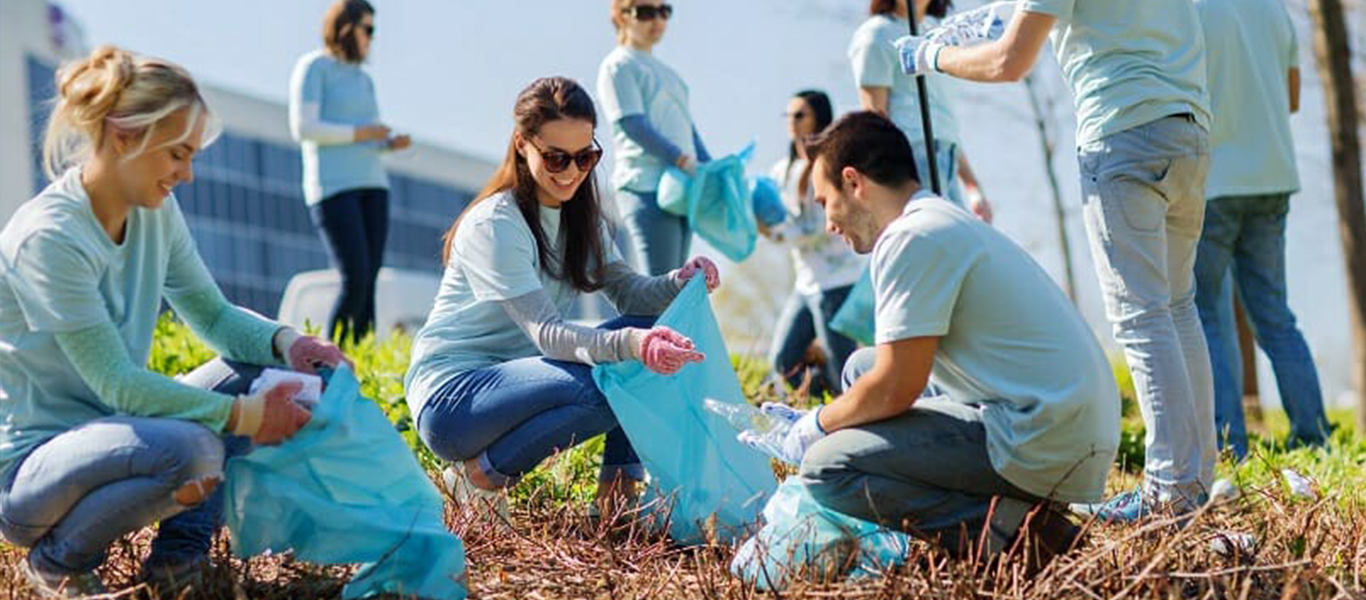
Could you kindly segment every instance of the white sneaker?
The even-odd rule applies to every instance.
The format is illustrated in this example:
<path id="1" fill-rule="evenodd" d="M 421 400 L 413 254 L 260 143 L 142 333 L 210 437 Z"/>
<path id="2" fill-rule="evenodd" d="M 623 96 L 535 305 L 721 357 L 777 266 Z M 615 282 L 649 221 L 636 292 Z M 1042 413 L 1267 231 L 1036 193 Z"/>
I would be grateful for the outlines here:
<path id="1" fill-rule="evenodd" d="M 506 522 L 510 517 L 510 512 L 506 495 L 502 491 L 486 490 L 475 486 L 470 480 L 464 466 L 463 462 L 455 462 L 442 471 L 443 489 L 457 505 L 470 507 L 481 512 L 481 516 L 487 516 L 496 515 Z"/>

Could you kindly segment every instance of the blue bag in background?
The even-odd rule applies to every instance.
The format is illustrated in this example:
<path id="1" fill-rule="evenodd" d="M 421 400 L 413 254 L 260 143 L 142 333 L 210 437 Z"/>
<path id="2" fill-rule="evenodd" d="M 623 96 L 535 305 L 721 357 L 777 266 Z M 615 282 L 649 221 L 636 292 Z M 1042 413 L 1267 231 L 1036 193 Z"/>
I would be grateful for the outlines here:
<path id="1" fill-rule="evenodd" d="M 751 190 L 751 201 L 757 221 L 767 227 L 772 227 L 781 223 L 787 218 L 787 211 L 782 201 L 780 189 L 776 180 L 768 176 L 760 176 L 753 179 Z"/>
<path id="2" fill-rule="evenodd" d="M 751 143 L 738 153 L 697 165 L 693 177 L 674 167 L 666 170 L 657 190 L 657 201 L 661 210 L 687 218 L 692 231 L 733 262 L 741 262 L 753 252 L 758 235 L 750 184 L 745 175 L 745 165 L 752 159 L 756 144 Z"/>
<path id="3" fill-rule="evenodd" d="M 871 577 L 904 564 L 912 538 L 903 532 L 885 529 L 873 523 L 834 511 L 817 502 L 797 477 L 789 477 L 778 488 L 763 510 L 764 526 L 738 549 L 731 563 L 732 574 L 764 591 L 781 590 L 798 577 L 818 581 L 836 581 L 846 578 L 844 571 L 852 565 L 852 570 L 846 577 L 853 579 Z"/>
<path id="4" fill-rule="evenodd" d="M 829 326 L 833 330 L 855 341 L 863 346 L 873 346 L 875 342 L 875 293 L 871 281 L 870 272 L 866 267 L 863 273 L 831 320 Z"/>
<path id="5" fill-rule="evenodd" d="M 464 599 L 464 552 L 461 540 L 444 527 L 444 500 L 380 408 L 360 395 L 358 381 L 344 366 L 333 373 L 307 427 L 281 445 L 260 447 L 228 462 L 225 475 L 226 519 L 235 553 L 241 557 L 292 550 L 300 560 L 322 564 L 366 563 L 342 591 L 345 600 L 387 593 L 442 599 Z"/>
<path id="6" fill-rule="evenodd" d="M 725 418 L 704 408 L 704 398 L 727 403 L 746 403 L 706 293 L 703 277 L 694 277 L 659 319 L 657 325 L 668 326 L 691 338 L 707 360 L 689 365 L 670 377 L 654 373 L 635 360 L 594 366 L 594 378 L 652 479 L 644 503 L 654 515 L 669 517 L 670 534 L 680 544 L 696 544 L 712 539 L 725 543 L 745 536 L 756 523 L 761 507 L 777 485 L 767 459 L 740 443 Z"/>

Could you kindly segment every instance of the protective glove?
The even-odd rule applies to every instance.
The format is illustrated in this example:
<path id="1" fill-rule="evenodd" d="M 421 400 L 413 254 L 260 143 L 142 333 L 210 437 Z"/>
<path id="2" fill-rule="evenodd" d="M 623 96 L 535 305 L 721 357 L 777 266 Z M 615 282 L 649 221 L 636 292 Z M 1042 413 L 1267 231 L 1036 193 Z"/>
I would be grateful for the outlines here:
<path id="1" fill-rule="evenodd" d="M 696 351 L 694 343 L 685 336 L 667 327 L 658 326 L 647 330 L 636 330 L 639 340 L 636 345 L 638 357 L 648 369 L 660 374 L 673 375 L 689 362 L 702 362 L 705 358 L 705 354 Z"/>
<path id="2" fill-rule="evenodd" d="M 924 34 L 926 38 L 949 46 L 965 47 L 998 39 L 1002 36 L 1008 23 L 1013 17 L 1017 2 L 1012 1 L 997 1 L 973 10 L 957 13 L 944 20 L 939 26 L 932 28 Z"/>
<path id="3" fill-rule="evenodd" d="M 711 260 L 704 256 L 697 256 L 686 262 L 682 267 L 675 271 L 674 278 L 680 284 L 687 282 L 700 271 L 704 274 L 708 293 L 714 291 L 720 284 L 719 270 Z"/>
<path id="4" fill-rule="evenodd" d="M 791 426 L 787 428 L 775 427 L 764 433 L 748 430 L 740 432 L 737 437 L 739 441 L 786 463 L 800 465 L 807 449 L 826 434 L 819 425 L 818 416 L 821 409 L 817 408 L 809 411 L 802 411 L 785 405 L 773 403 L 765 403 L 760 408 L 760 412 L 772 418 L 790 422 Z"/>
<path id="5" fill-rule="evenodd" d="M 235 421 L 231 431 L 235 435 L 250 437 L 255 444 L 275 445 L 291 437 L 306 425 L 311 418 L 311 412 L 295 402 L 294 398 L 303 387 L 300 382 L 284 382 L 260 392 L 238 396 L 234 406 Z"/>
<path id="6" fill-rule="evenodd" d="M 343 362 L 354 370 L 354 364 L 335 344 L 314 336 L 305 336 L 292 328 L 286 327 L 278 331 L 274 338 L 274 348 L 277 355 L 284 358 L 290 369 L 309 374 L 317 374 L 317 369 L 324 366 L 334 368 Z"/>
<path id="7" fill-rule="evenodd" d="M 900 38 L 894 42 L 903 71 L 908 75 L 921 76 L 935 70 L 938 54 L 945 45 L 922 36 L 911 36 L 907 35 Z"/>

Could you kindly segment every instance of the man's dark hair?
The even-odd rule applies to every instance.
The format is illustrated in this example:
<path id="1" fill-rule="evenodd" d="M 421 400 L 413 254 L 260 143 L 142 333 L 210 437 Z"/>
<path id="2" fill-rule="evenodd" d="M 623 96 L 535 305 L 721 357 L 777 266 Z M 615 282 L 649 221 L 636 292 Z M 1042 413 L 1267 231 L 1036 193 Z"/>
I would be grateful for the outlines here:
<path id="1" fill-rule="evenodd" d="M 902 187 L 909 181 L 920 181 L 916 168 L 914 153 L 907 138 L 892 121 L 872 111 L 860 111 L 841 116 L 830 127 L 806 141 L 806 151 L 810 166 L 814 165 L 818 158 L 825 158 L 825 177 L 842 188 L 843 184 L 840 174 L 845 167 L 852 167 L 879 185 L 894 188 Z"/>

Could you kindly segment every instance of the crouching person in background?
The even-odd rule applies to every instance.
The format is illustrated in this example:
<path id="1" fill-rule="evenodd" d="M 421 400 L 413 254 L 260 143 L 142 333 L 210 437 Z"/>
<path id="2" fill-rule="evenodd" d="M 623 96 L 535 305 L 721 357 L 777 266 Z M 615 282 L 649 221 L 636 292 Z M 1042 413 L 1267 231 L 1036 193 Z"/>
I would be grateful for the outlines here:
<path id="1" fill-rule="evenodd" d="M 215 137 L 215 123 L 190 74 L 173 64 L 105 46 L 58 73 L 58 96 L 45 138 L 44 161 L 53 183 L 18 210 L 0 234 L 0 515 L 0 534 L 30 551 L 23 567 L 33 588 L 43 597 L 80 597 L 105 591 L 96 572 L 111 542 L 160 521 L 142 576 L 157 592 L 174 592 L 197 581 L 213 537 L 222 523 L 224 458 L 259 444 L 278 444 L 307 424 L 311 414 L 292 401 L 299 384 L 283 384 L 249 395 L 245 389 L 263 365 L 285 365 L 304 372 L 347 360 L 337 348 L 228 303 L 199 256 L 171 189 L 193 179 L 192 158 Z M 145 369 L 163 298 L 221 357 L 178 381 Z"/>

